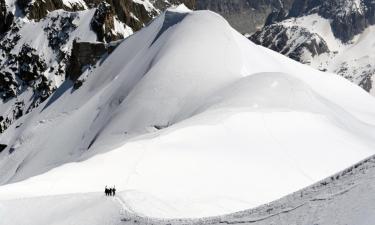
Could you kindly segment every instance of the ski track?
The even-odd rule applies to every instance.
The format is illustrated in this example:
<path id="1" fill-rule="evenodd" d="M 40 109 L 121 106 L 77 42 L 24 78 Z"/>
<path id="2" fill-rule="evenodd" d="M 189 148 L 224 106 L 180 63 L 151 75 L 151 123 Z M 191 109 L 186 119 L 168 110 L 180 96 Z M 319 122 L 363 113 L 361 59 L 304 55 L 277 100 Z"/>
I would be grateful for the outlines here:
<path id="1" fill-rule="evenodd" d="M 122 224 L 157 225 L 170 225 L 174 224 L 183 225 L 215 225 L 226 224 L 230 225 L 235 224 L 273 224 L 273 221 L 279 221 L 275 224 L 281 225 L 289 225 L 293 221 L 287 220 L 283 220 L 284 215 L 287 217 L 291 215 L 296 216 L 305 217 L 305 221 L 294 223 L 296 224 L 307 225 L 316 224 L 327 205 L 334 204 L 338 198 L 344 198 L 362 186 L 372 185 L 373 189 L 369 190 L 368 195 L 375 195 L 375 155 L 343 171 L 332 176 L 341 178 L 333 181 L 331 177 L 326 179 L 316 184 L 285 197 L 272 203 L 261 206 L 257 208 L 227 215 L 217 217 L 213 217 L 193 219 L 184 218 L 178 219 L 162 219 L 147 217 L 134 213 L 122 198 L 117 196 L 114 198 L 121 208 Z M 328 224 L 323 219 L 322 224 Z M 340 207 L 339 204 L 334 207 Z"/>

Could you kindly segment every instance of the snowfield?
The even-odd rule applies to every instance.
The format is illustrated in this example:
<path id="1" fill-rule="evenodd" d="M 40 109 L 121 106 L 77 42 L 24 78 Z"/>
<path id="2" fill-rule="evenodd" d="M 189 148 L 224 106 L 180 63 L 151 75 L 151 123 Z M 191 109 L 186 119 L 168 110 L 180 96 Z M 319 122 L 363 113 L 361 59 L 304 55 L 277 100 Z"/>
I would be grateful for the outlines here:
<path id="1" fill-rule="evenodd" d="M 191 218 L 221 215 L 259 206 L 274 201 L 315 183 L 375 154 L 375 99 L 359 87 L 336 75 L 317 71 L 269 50 L 255 45 L 237 32 L 219 15 L 206 11 L 191 12 L 181 7 L 162 14 L 147 27 L 124 40 L 111 55 L 99 62 L 95 69 L 88 72 L 86 81 L 77 91 L 67 80 L 44 104 L 12 125 L 0 138 L 0 143 L 9 145 L 0 155 L 0 224 L 120 224 L 125 212 L 147 217 L 166 218 Z M 117 198 L 104 197 L 104 185 L 115 185 L 119 193 Z"/>

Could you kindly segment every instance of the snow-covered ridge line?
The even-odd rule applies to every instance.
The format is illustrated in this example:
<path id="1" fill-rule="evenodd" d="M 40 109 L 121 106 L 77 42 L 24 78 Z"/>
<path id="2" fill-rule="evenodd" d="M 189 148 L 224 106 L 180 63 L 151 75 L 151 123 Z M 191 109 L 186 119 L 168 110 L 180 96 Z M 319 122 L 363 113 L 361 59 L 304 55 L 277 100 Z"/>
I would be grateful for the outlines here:
<path id="1" fill-rule="evenodd" d="M 146 10 L 145 5 L 132 1 L 126 1 L 126 4 L 120 4 L 116 1 L 104 1 L 94 2 L 87 0 L 48 0 L 44 1 L 36 0 L 30 2 L 21 0 L 15 8 L 15 1 L 9 0 L 0 0 L 0 97 L 4 107 L 1 111 L 13 112 L 9 114 L 0 114 L 0 133 L 4 132 L 9 126 L 25 114 L 30 113 L 37 106 L 51 95 L 66 79 L 72 81 L 77 88 L 81 85 L 85 78 L 77 79 L 83 72 L 93 66 L 100 57 L 113 51 L 105 48 L 105 43 L 122 40 L 141 28 L 171 4 L 163 1 L 153 1 L 154 6 L 151 11 Z M 86 45 L 93 43 L 91 47 L 75 45 L 78 49 L 73 50 L 73 44 L 75 40 Z M 32 99 L 24 99 L 20 96 L 32 95 Z M 173 1 L 175 5 L 181 1 Z M 73 57 L 72 50 L 76 53 Z M 30 92 L 28 95 L 23 92 Z"/>
<path id="2" fill-rule="evenodd" d="M 39 198 L 24 200 L 18 200 L 22 204 L 17 204 L 17 200 L 8 201 L 6 206 L 0 210 L 0 214 L 9 215 L 0 224 L 8 224 L 10 220 L 13 224 L 22 221 L 15 221 L 16 215 L 10 216 L 12 211 L 16 209 L 18 214 L 27 215 L 28 221 L 32 221 L 36 224 L 41 225 L 41 217 L 30 211 L 31 207 L 24 206 L 34 201 L 43 202 L 60 202 L 59 206 L 69 201 L 68 207 L 58 207 L 51 210 L 51 212 L 61 212 L 63 216 L 68 212 L 72 222 L 80 222 L 81 225 L 100 225 L 104 223 L 119 224 L 167 224 L 178 225 L 182 224 L 197 225 L 234 224 L 240 224 L 249 223 L 257 225 L 273 223 L 284 225 L 288 225 L 297 221 L 302 225 L 308 225 L 315 222 L 325 225 L 336 225 L 347 224 L 351 222 L 359 225 L 364 218 L 368 221 L 375 220 L 374 215 L 370 210 L 374 210 L 372 202 L 374 201 L 375 185 L 373 177 L 375 173 L 375 158 L 371 157 L 350 168 L 318 183 L 268 204 L 260 207 L 226 215 L 222 215 L 215 217 L 208 217 L 192 219 L 185 218 L 175 219 L 165 219 L 146 217 L 138 215 L 131 211 L 128 207 L 127 203 L 121 197 L 116 197 L 112 199 L 104 198 L 102 193 L 94 194 L 78 194 L 70 196 L 56 196 L 48 198 Z M 83 204 L 84 210 L 79 210 L 71 211 L 66 208 L 77 207 L 73 199 L 81 199 L 76 203 Z M 91 220 L 87 220 L 87 215 L 83 212 L 87 211 L 96 213 L 90 216 Z M 60 220 L 55 217 L 51 219 L 56 223 Z M 336 217 L 332 217 L 332 212 L 335 212 Z M 91 198 L 88 205 L 86 202 Z M 95 216 L 99 213 L 100 217 Z M 98 205 L 93 208 L 92 205 Z"/>
<path id="3" fill-rule="evenodd" d="M 164 13 L 145 28 L 126 39 L 103 61 L 87 72 L 87 79 L 77 91 L 70 82 L 64 82 L 54 94 L 31 113 L 21 118 L 0 136 L 0 143 L 8 144 L 0 154 L 0 180 L 5 185 L 0 186 L 0 201 L 19 203 L 15 199 L 59 195 L 70 200 L 69 194 L 80 193 L 96 193 L 106 185 L 116 185 L 128 207 L 137 213 L 151 217 L 172 218 L 196 218 L 226 214 L 263 205 L 315 183 L 369 156 L 374 154 L 375 99 L 357 86 L 334 74 L 320 72 L 252 43 L 228 25 L 227 21 L 215 13 L 204 11 L 184 12 L 168 11 Z M 85 201 L 101 202 L 117 209 L 119 203 L 95 194 L 90 194 Z M 43 204 L 49 204 L 47 199 Z"/>
<path id="4" fill-rule="evenodd" d="M 281 225 L 295 222 L 292 218 L 287 221 L 275 218 L 283 214 L 287 217 L 296 214 L 300 217 L 308 216 L 310 210 L 308 206 L 316 202 L 319 206 L 323 208 L 318 215 L 310 219 L 317 220 L 323 216 L 323 210 L 326 208 L 329 201 L 338 202 L 337 197 L 343 196 L 347 198 L 349 194 L 359 197 L 357 193 L 350 193 L 355 189 L 359 189 L 358 186 L 368 186 L 367 192 L 361 194 L 360 196 L 365 198 L 358 198 L 358 204 L 364 207 L 368 207 L 367 203 L 371 203 L 373 198 L 367 199 L 371 194 L 375 193 L 375 181 L 373 177 L 375 174 L 375 156 L 371 156 L 342 171 L 335 174 L 310 186 L 295 192 L 291 194 L 264 205 L 255 208 L 220 216 L 197 218 L 181 218 L 175 219 L 155 218 L 138 215 L 129 209 L 120 197 L 119 200 L 124 204 L 122 214 L 124 214 L 121 220 L 124 222 L 141 224 L 171 224 L 175 225 L 182 224 L 200 225 L 201 224 L 242 224 L 246 223 L 257 224 L 262 224 L 263 221 L 270 222 L 276 222 Z M 349 207 L 345 210 L 352 211 L 350 210 L 359 207 L 349 206 L 353 202 L 345 201 L 346 205 L 335 205 L 333 206 L 341 210 L 345 207 Z M 349 214 L 340 221 L 346 222 L 354 217 L 354 214 Z M 323 220 L 323 224 L 329 223 L 332 218 L 328 217 Z M 375 220 L 375 215 L 371 218 L 365 218 L 369 221 Z M 305 210 L 297 210 L 303 208 Z"/>

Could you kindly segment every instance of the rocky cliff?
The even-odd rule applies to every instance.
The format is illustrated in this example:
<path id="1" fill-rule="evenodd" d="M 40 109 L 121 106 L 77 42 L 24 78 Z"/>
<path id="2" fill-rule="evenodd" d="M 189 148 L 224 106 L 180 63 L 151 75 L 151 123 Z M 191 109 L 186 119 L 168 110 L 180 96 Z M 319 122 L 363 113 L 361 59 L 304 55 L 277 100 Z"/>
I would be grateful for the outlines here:
<path id="1" fill-rule="evenodd" d="M 116 45 L 111 43 L 125 38 L 141 28 L 168 7 L 184 3 L 193 9 L 195 5 L 195 0 L 175 0 L 167 2 L 162 0 L 146 1 L 120 0 L 11 0 L 0 0 L 0 99 L 5 105 L 0 111 L 0 132 L 4 131 L 7 127 L 24 114 L 30 112 L 37 106 L 46 99 L 67 79 L 73 80 L 76 89 L 84 79 L 78 79 L 83 71 L 95 65 L 98 60 L 103 58 L 111 52 Z"/>
<path id="2" fill-rule="evenodd" d="M 336 73 L 352 81 L 371 93 L 375 95 L 375 52 L 373 35 L 375 35 L 375 2 L 370 0 L 334 0 L 330 1 L 312 0 L 295 0 L 290 9 L 289 12 L 285 13 L 280 11 L 274 15 L 269 17 L 269 23 L 250 37 L 252 41 L 281 53 L 303 63 L 308 64 L 320 70 Z"/>
<path id="3" fill-rule="evenodd" d="M 10 30 L 9 29 L 14 17 L 12 13 L 8 11 L 6 5 L 5 0 L 0 0 L 0 36 L 8 30 Z"/>
<path id="4" fill-rule="evenodd" d="M 262 28 L 270 14 L 274 12 L 285 11 L 289 11 L 292 4 L 293 0 L 219 0 L 221 1 L 213 0 L 197 0 L 196 5 L 196 9 L 208 9 L 216 12 L 224 16 L 229 22 L 232 26 L 238 30 L 243 33 L 252 33 L 261 28 Z"/>
<path id="5" fill-rule="evenodd" d="M 300 17 L 306 15 L 317 14 L 331 21 L 332 30 L 335 36 L 344 42 L 348 42 L 356 35 L 362 32 L 370 25 L 375 24 L 375 2 L 371 0 L 333 0 L 329 1 L 319 0 L 295 0 L 289 13 L 288 17 Z"/>

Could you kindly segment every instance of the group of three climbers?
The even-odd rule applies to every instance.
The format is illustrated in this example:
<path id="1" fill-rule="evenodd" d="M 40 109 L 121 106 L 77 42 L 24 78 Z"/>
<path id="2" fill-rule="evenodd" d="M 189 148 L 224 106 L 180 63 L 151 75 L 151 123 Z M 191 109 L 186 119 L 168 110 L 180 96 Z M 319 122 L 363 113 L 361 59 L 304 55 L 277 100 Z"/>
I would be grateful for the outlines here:
<path id="1" fill-rule="evenodd" d="M 107 188 L 107 186 L 105 186 L 105 195 L 108 196 L 115 196 L 116 192 L 115 186 L 112 188 Z"/>

